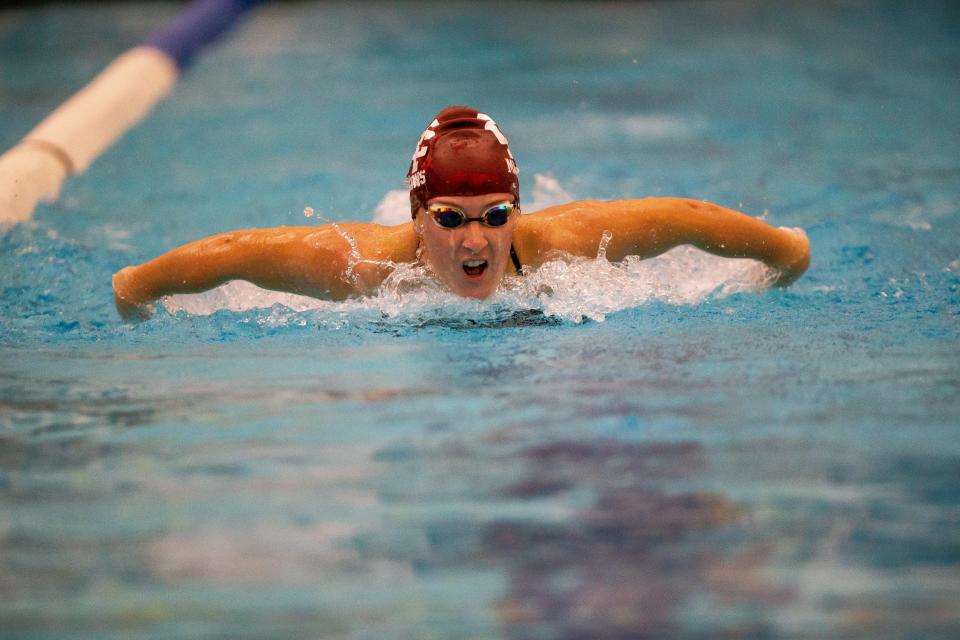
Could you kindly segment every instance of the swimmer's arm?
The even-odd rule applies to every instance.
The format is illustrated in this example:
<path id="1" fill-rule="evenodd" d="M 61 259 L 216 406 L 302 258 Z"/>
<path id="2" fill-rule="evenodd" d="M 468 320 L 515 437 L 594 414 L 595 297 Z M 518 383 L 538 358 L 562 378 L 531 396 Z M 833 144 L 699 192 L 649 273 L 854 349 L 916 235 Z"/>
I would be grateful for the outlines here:
<path id="1" fill-rule="evenodd" d="M 605 202 L 583 201 L 551 208 L 530 216 L 530 220 L 543 216 L 538 226 L 542 227 L 554 248 L 576 255 L 595 256 L 603 234 L 608 231 L 611 236 L 605 252 L 609 260 L 618 261 L 630 255 L 646 258 L 653 257 L 680 245 L 687 244 L 716 255 L 732 258 L 748 258 L 761 261 L 780 272 L 774 285 L 787 286 L 803 274 L 809 264 L 809 241 L 802 230 L 774 227 L 762 221 L 737 211 L 706 202 L 682 198 L 648 198 Z"/>
<path id="2" fill-rule="evenodd" d="M 285 227 L 227 232 L 186 244 L 143 264 L 124 268 L 112 277 L 117 310 L 124 319 L 143 318 L 150 314 L 149 304 L 165 295 L 202 292 L 232 280 L 245 280 L 264 288 L 332 300 L 340 300 L 375 289 L 391 271 L 389 267 L 379 263 L 388 261 L 401 262 L 415 251 L 415 242 L 409 250 L 411 230 L 405 233 L 407 225 L 392 227 L 361 223 L 339 223 L 336 228 L 330 225 L 319 227 Z M 350 270 L 352 246 L 342 233 L 346 233 L 356 244 L 363 261 Z"/>

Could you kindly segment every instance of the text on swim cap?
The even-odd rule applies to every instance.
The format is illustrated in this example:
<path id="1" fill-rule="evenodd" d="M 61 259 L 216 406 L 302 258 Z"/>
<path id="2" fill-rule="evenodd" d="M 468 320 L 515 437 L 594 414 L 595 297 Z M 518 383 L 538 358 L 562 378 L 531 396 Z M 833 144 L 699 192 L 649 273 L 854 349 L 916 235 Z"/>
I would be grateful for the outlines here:
<path id="1" fill-rule="evenodd" d="M 426 172 L 423 170 L 419 170 L 407 177 L 405 182 L 408 189 L 411 190 L 418 188 L 426 183 Z"/>

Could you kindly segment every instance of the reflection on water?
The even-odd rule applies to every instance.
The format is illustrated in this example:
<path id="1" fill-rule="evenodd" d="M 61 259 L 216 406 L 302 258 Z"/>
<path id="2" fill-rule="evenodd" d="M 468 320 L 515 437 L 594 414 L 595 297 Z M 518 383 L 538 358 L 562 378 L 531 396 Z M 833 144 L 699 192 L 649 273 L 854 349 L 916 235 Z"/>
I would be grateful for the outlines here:
<path id="1" fill-rule="evenodd" d="M 960 541 L 960 492 L 956 480 L 960 475 L 960 459 L 952 455 L 914 455 L 894 454 L 871 457 L 864 465 L 826 466 L 825 472 L 836 489 L 834 497 L 824 494 L 804 500 L 786 498 L 775 505 L 778 515 L 763 524 L 779 534 L 781 554 L 779 571 L 787 570 L 796 593 L 795 602 L 780 615 L 780 627 L 785 634 L 802 634 L 816 628 L 824 638 L 955 638 L 960 625 Z"/>
<path id="2" fill-rule="evenodd" d="M 46 434 L 0 439 L 0 617 L 6 630 L 118 632 L 136 625 L 170 631 L 182 620 L 236 631 L 236 638 L 298 628 L 320 637 L 331 628 L 366 639 L 375 628 L 386 637 L 436 637 L 583 638 L 790 638 L 815 636 L 819 638 L 949 638 L 960 625 L 955 603 L 960 596 L 959 461 L 952 455 L 896 454 L 840 463 L 793 446 L 789 465 L 763 443 L 736 452 L 740 498 L 711 487 L 723 452 L 698 441 L 667 442 L 539 437 L 534 427 L 488 429 L 475 438 L 429 429 L 412 440 L 392 438 L 378 444 L 309 445 L 301 438 L 288 442 L 201 439 L 173 450 L 146 440 L 110 447 L 94 431 Z M 822 484 L 777 488 L 777 467 L 794 479 L 803 468 Z"/>
<path id="3" fill-rule="evenodd" d="M 510 638 L 797 638 L 948 638 L 960 625 L 953 602 L 960 596 L 960 535 L 956 526 L 959 505 L 956 458 L 882 456 L 855 464 L 845 457 L 840 465 L 801 447 L 792 447 L 789 461 L 761 442 L 737 454 L 740 499 L 710 488 L 722 455 L 699 442 L 636 442 L 605 438 L 526 441 L 534 432 L 525 428 L 490 431 L 478 442 L 442 438 L 413 447 L 393 445 L 376 454 L 384 478 L 379 493 L 382 504 L 405 505 L 403 516 L 391 511 L 380 526 L 355 536 L 355 551 L 367 561 L 379 559 L 410 567 L 412 581 L 429 581 L 457 570 L 482 574 L 494 568 L 504 576 L 502 589 L 485 602 L 496 615 L 498 632 Z M 794 485 L 779 486 L 781 474 L 798 478 L 798 468 L 811 475 Z M 773 471 L 772 478 L 749 480 L 754 460 L 761 476 Z M 805 490 L 817 476 L 826 478 L 828 484 Z"/>
<path id="4" fill-rule="evenodd" d="M 670 491 L 659 488 L 666 479 L 683 479 L 704 469 L 703 447 L 694 443 L 644 444 L 596 441 L 565 441 L 528 448 L 523 454 L 527 464 L 526 477 L 506 487 L 506 495 L 531 497 L 587 491 L 594 497 L 566 521 L 552 523 L 510 520 L 493 523 L 484 535 L 487 549 L 509 573 L 510 593 L 496 605 L 509 636 L 519 638 L 671 638 L 704 624 L 714 633 L 738 632 L 743 637 L 758 637 L 770 626 L 763 616 L 727 623 L 693 611 L 697 606 L 727 609 L 727 618 L 741 605 L 772 607 L 789 601 L 790 590 L 772 584 L 763 575 L 770 545 L 746 541 L 742 526 L 747 515 L 721 494 L 699 491 Z"/>

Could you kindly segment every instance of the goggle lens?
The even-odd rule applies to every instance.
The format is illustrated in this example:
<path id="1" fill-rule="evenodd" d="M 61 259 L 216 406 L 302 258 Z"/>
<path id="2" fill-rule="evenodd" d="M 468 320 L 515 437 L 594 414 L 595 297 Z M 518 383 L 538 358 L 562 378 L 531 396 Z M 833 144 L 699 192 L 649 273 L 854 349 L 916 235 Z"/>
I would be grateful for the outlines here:
<path id="1" fill-rule="evenodd" d="M 492 227 L 499 227 L 504 225 L 508 222 L 509 217 L 513 210 L 513 205 L 499 205 L 487 210 L 482 218 L 485 225 Z"/>
<path id="2" fill-rule="evenodd" d="M 461 226 L 464 222 L 464 216 L 462 212 L 456 209 L 448 208 L 443 208 L 431 211 L 435 221 L 441 226 L 445 228 L 452 229 Z"/>

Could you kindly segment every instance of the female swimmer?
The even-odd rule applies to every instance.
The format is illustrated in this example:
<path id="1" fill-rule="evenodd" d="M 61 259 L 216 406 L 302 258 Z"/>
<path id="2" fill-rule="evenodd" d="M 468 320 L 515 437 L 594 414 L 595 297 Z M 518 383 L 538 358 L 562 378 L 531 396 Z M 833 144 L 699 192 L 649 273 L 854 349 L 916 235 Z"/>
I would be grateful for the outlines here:
<path id="1" fill-rule="evenodd" d="M 679 245 L 688 244 L 721 257 L 758 259 L 778 271 L 777 286 L 789 285 L 808 268 L 810 243 L 802 230 L 777 228 L 739 212 L 701 201 L 679 198 L 652 198 L 612 201 L 578 201 L 520 216 L 518 170 L 504 134 L 489 116 L 469 107 L 455 106 L 444 109 L 424 131 L 416 147 L 405 181 L 410 193 L 412 221 L 396 226 L 360 223 L 231 231 L 189 243 L 138 266 L 125 267 L 112 277 L 116 307 L 125 320 L 148 317 L 154 300 L 169 294 L 200 292 L 239 278 L 264 288 L 333 300 L 374 293 L 393 269 L 393 264 L 421 262 L 450 290 L 462 296 L 481 299 L 492 295 L 507 272 L 537 267 L 562 255 L 596 257 L 603 235 L 609 236 L 606 259 L 617 262 L 628 256 L 653 257 Z"/>

